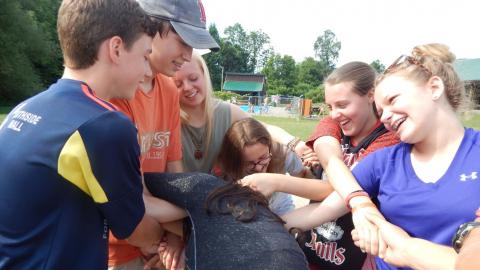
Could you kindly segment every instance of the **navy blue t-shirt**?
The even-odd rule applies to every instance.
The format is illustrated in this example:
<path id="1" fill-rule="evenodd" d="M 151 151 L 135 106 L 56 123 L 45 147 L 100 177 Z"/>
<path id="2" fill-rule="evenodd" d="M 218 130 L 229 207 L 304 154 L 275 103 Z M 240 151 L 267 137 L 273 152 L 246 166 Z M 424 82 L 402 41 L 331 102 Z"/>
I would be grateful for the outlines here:
<path id="1" fill-rule="evenodd" d="M 109 228 L 118 238 L 126 238 L 131 234 L 143 216 L 145 211 L 142 196 L 141 174 L 139 168 L 139 149 L 134 125 L 110 104 L 96 97 L 93 92 L 86 84 L 72 80 L 61 79 L 47 90 L 19 104 L 7 117 L 0 128 L 0 269 L 103 269 L 107 268 L 108 236 Z"/>

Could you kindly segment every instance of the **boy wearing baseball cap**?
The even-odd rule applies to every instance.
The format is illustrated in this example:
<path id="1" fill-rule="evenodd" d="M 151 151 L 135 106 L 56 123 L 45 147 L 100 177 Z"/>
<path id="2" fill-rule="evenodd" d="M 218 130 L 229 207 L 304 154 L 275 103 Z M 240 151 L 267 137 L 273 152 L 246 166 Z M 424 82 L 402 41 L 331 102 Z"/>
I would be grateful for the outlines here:
<path id="1" fill-rule="evenodd" d="M 137 90 L 132 100 L 120 99 L 111 100 L 135 123 L 138 130 L 138 138 L 141 150 L 141 163 L 143 172 L 183 172 L 180 127 L 180 112 L 178 91 L 171 78 L 180 68 L 184 62 L 191 61 L 192 48 L 201 49 L 208 49 L 215 51 L 219 49 L 217 42 L 213 39 L 206 28 L 206 20 L 204 8 L 200 0 L 184 0 L 180 1 L 168 0 L 136 0 L 148 15 L 158 26 L 158 31 L 152 42 L 152 52 L 148 58 L 153 74 L 145 77 L 144 81 Z M 144 263 L 140 250 L 124 241 L 120 241 L 112 237 L 109 244 L 109 269 L 143 269 Z M 156 208 L 161 210 L 158 199 L 145 194 L 146 209 Z M 170 240 L 176 236 L 169 235 Z"/>

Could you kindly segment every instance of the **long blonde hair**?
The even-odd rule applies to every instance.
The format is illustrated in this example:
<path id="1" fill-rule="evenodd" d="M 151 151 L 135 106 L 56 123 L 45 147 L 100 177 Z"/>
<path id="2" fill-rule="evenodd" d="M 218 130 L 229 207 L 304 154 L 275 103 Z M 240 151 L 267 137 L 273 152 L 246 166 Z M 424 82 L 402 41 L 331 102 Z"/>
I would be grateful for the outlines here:
<path id="1" fill-rule="evenodd" d="M 205 155 L 208 155 L 208 148 L 211 141 L 213 130 L 214 110 L 218 103 L 213 97 L 213 89 L 208 68 L 205 61 L 202 56 L 195 52 L 192 53 L 192 57 L 191 61 L 199 66 L 203 72 L 205 85 L 204 84 L 205 92 L 205 98 L 202 104 L 206 121 L 205 126 L 206 135 L 205 146 Z M 189 116 L 187 112 L 183 108 L 180 102 L 180 113 L 181 121 L 183 125 L 190 125 Z"/>

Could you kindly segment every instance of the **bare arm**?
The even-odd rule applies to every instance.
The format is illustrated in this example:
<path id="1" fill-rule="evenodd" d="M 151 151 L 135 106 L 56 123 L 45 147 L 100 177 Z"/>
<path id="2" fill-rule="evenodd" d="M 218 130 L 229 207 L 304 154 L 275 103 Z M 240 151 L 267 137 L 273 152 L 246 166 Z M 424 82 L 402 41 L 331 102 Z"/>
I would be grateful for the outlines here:
<path id="1" fill-rule="evenodd" d="M 478 255 L 480 252 L 480 228 L 475 228 L 470 232 L 464 242 L 456 261 L 455 268 L 457 270 L 474 270 L 480 268 L 480 258 Z M 475 221 L 480 223 L 480 216 Z M 477 212 L 478 217 L 480 213 L 480 208 Z"/>
<path id="2" fill-rule="evenodd" d="M 323 168 L 327 174 L 330 183 L 338 194 L 344 199 L 353 191 L 362 190 L 361 186 L 357 182 L 350 170 L 344 163 L 340 143 L 336 138 L 329 136 L 321 136 L 314 143 L 314 148 L 316 153 Z M 383 248 L 384 244 L 383 240 L 378 237 L 377 228 L 369 221 L 364 216 L 369 213 L 384 218 L 376 207 L 365 207 L 352 214 L 352 219 L 355 227 L 360 235 L 360 239 L 357 244 L 361 249 L 374 255 L 378 255 L 379 249 Z M 370 198 L 363 196 L 353 197 L 349 202 L 349 206 L 353 208 L 370 202 Z"/>
<path id="3" fill-rule="evenodd" d="M 328 136 L 323 136 L 315 140 L 314 145 L 314 149 L 321 165 L 327 174 L 331 185 L 344 199 L 353 191 L 362 189 L 359 185 L 349 169 L 344 162 L 340 144 L 336 138 Z"/>
<path id="4" fill-rule="evenodd" d="M 367 219 L 377 226 L 382 239 L 386 242 L 386 246 L 380 251 L 379 256 L 388 263 L 400 267 L 407 267 L 419 270 L 453 270 L 457 255 L 451 247 L 441 245 L 422 239 L 411 237 L 401 228 L 390 223 L 377 215 L 367 214 Z M 356 242 L 355 232 L 351 234 Z"/>
<path id="5" fill-rule="evenodd" d="M 154 218 L 157 222 L 164 223 L 174 221 L 186 217 L 187 215 L 185 210 L 179 207 L 164 200 L 154 197 L 150 195 L 144 194 L 144 199 L 146 210 L 146 214 Z"/>
<path id="6" fill-rule="evenodd" d="M 173 221 L 172 222 L 164 223 L 162 225 L 164 229 L 177 235 L 181 237 L 183 237 L 183 219 L 179 220 Z"/>
<path id="7" fill-rule="evenodd" d="M 247 176 L 242 179 L 242 184 L 250 186 L 253 189 L 260 192 L 266 196 L 270 196 L 274 192 L 283 192 L 306 198 L 320 201 L 327 197 L 333 190 L 329 183 L 326 181 L 321 181 L 310 179 L 291 176 L 283 174 L 263 173 L 256 173 Z"/>
<path id="8" fill-rule="evenodd" d="M 311 229 L 320 225 L 324 223 L 335 219 L 347 213 L 348 211 L 345 206 L 341 197 L 336 192 L 332 192 L 322 203 L 311 204 L 301 208 L 292 211 L 281 217 L 286 222 L 285 226 L 287 229 L 294 228 L 298 228 L 305 231 Z"/>
<path id="9" fill-rule="evenodd" d="M 164 232 L 162 228 L 158 222 L 151 217 L 145 214 L 130 236 L 126 239 L 129 243 L 135 246 L 142 247 L 148 249 L 150 249 L 158 244 L 162 237 Z"/>

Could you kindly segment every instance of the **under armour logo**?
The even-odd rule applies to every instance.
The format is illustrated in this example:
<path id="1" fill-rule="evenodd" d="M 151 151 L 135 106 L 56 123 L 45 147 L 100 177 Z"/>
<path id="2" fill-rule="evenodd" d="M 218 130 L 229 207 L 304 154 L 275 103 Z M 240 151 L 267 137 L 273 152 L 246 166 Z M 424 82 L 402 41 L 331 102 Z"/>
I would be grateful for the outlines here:
<path id="1" fill-rule="evenodd" d="M 477 176 L 477 172 L 473 172 L 469 175 L 463 174 L 460 175 L 460 181 L 463 181 L 464 182 L 470 179 L 470 180 L 474 180 L 478 178 Z"/>

